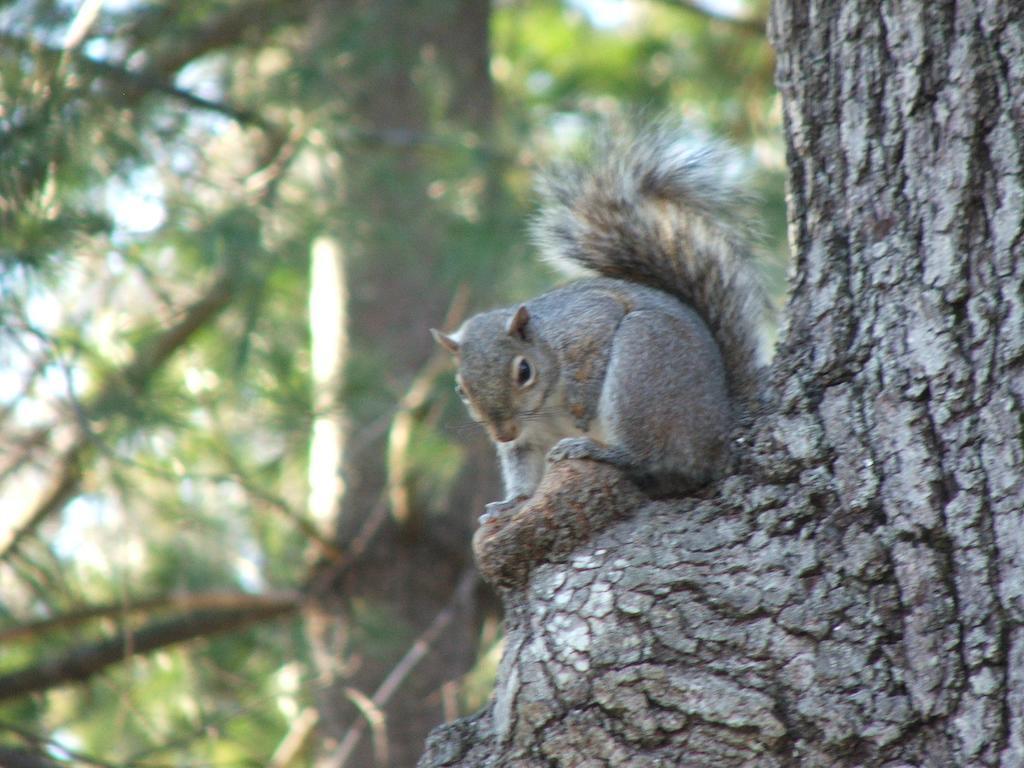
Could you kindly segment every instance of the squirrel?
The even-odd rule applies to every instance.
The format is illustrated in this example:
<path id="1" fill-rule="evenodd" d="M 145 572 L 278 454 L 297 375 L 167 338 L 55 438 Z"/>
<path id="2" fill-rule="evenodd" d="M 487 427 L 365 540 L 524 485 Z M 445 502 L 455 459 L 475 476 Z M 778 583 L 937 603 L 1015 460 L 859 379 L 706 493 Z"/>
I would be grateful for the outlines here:
<path id="1" fill-rule="evenodd" d="M 729 431 L 742 404 L 752 398 L 759 380 L 759 322 L 768 304 L 751 265 L 750 232 L 738 213 L 745 196 L 722 176 L 726 156 L 715 146 L 692 149 L 672 124 L 662 120 L 642 129 L 602 134 L 585 155 L 555 164 L 539 175 L 537 187 L 542 203 L 531 230 L 543 258 L 572 273 L 592 273 L 519 305 L 474 315 L 449 335 L 432 328 L 434 339 L 457 359 L 456 390 L 474 419 L 486 428 L 497 449 L 507 499 L 489 504 L 481 523 L 518 505 L 536 490 L 548 461 L 590 459 L 618 466 L 652 497 L 686 495 L 722 473 L 729 455 Z"/>

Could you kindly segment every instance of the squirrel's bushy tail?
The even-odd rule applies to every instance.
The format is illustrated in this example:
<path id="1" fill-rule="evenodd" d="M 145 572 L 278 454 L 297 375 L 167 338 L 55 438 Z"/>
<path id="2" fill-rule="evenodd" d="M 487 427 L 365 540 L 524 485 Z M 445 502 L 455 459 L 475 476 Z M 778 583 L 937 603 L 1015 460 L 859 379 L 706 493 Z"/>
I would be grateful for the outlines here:
<path id="1" fill-rule="evenodd" d="M 607 276 L 641 282 L 668 292 L 695 309 L 706 322 L 722 352 L 731 393 L 742 400 L 754 393 L 759 365 L 759 326 L 768 305 L 750 260 L 750 227 L 738 218 L 746 198 L 724 175 L 725 153 L 714 147 L 691 148 L 674 125 L 662 120 L 643 129 L 602 135 L 580 158 L 552 166 L 537 179 L 542 206 L 532 225 L 533 236 L 544 258 L 570 271 L 580 268 Z"/>

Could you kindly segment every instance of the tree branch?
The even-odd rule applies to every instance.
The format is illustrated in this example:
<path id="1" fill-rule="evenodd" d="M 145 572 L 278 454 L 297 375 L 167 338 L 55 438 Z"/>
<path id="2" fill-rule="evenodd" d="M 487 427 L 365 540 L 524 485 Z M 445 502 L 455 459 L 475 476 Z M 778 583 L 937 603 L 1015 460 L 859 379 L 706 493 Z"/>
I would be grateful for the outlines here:
<path id="1" fill-rule="evenodd" d="M 6 449 L 8 453 L 8 459 L 0 469 L 0 483 L 16 472 L 28 461 L 32 458 L 34 452 L 47 442 L 53 428 L 53 424 L 46 424 L 35 428 L 30 432 L 18 437 L 13 437 L 9 431 L 7 436 L 10 440 Z M 20 397 L 12 398 L 12 403 L 16 402 Z"/>
<path id="2" fill-rule="evenodd" d="M 134 90 L 161 94 L 169 96 L 190 106 L 221 114 L 241 124 L 252 125 L 265 130 L 275 130 L 257 113 L 236 107 L 226 102 L 208 99 L 176 86 L 157 75 L 146 71 L 134 72 L 109 63 L 98 60 L 76 52 L 73 56 L 76 62 L 95 75 L 108 78 L 129 86 Z"/>
<path id="3" fill-rule="evenodd" d="M 475 569 L 469 568 L 462 576 L 449 602 L 443 610 L 437 614 L 429 626 L 415 641 L 404 656 L 381 683 L 368 702 L 378 711 L 383 710 L 410 673 L 428 653 L 432 645 L 453 620 L 461 607 L 466 604 L 479 578 Z M 353 724 L 340 744 L 322 763 L 325 768 L 344 768 L 350 756 L 367 728 L 367 719 L 359 719 Z"/>
<path id="4" fill-rule="evenodd" d="M 156 71 L 132 71 L 115 64 L 95 59 L 77 50 L 70 51 L 43 45 L 35 41 L 6 33 L 0 33 L 0 43 L 58 61 L 63 57 L 68 57 L 89 75 L 108 79 L 131 87 L 131 92 L 124 97 L 133 102 L 132 93 L 159 93 L 176 99 L 194 107 L 219 113 L 243 124 L 255 125 L 266 130 L 273 130 L 260 115 L 231 105 L 202 97 L 174 85 Z"/>
<path id="5" fill-rule="evenodd" d="M 0 630 L 0 646 L 12 642 L 33 639 L 58 630 L 67 629 L 95 619 L 172 610 L 184 612 L 244 610 L 257 609 L 290 601 L 299 601 L 302 597 L 296 592 L 257 594 L 220 590 L 211 592 L 163 595 L 150 598 L 132 601 L 89 606 L 46 619 L 27 623 Z"/>
<path id="6" fill-rule="evenodd" d="M 108 639 L 78 646 L 62 656 L 10 673 L 0 676 L 0 702 L 68 683 L 85 680 L 109 666 L 120 662 L 133 655 L 143 655 L 168 646 L 243 628 L 250 625 L 289 615 L 298 610 L 302 602 L 295 594 L 279 597 L 266 597 L 261 603 L 243 608 L 230 607 L 224 610 L 209 610 L 198 611 L 173 619 L 154 623 L 137 631 L 123 630 Z"/>
<path id="7" fill-rule="evenodd" d="M 249 480 L 247 474 L 230 451 L 225 451 L 225 459 L 229 469 L 231 478 L 254 500 L 261 503 L 296 526 L 325 559 L 332 562 L 339 562 L 346 558 L 346 553 L 320 531 L 313 522 L 294 509 L 285 499 L 265 489 L 261 488 Z"/>
<path id="8" fill-rule="evenodd" d="M 41 525 L 45 519 L 62 508 L 74 495 L 78 488 L 81 477 L 79 458 L 87 440 L 80 436 L 71 446 L 62 453 L 57 465 L 57 470 L 29 513 L 25 517 L 18 528 L 9 533 L 7 542 L 0 552 L 0 561 L 17 551 L 25 537 Z"/>
<path id="9" fill-rule="evenodd" d="M 174 352 L 181 347 L 199 330 L 204 327 L 226 307 L 234 296 L 236 288 L 234 275 L 223 271 L 210 285 L 202 296 L 182 310 L 178 321 L 151 337 L 142 345 L 128 364 L 105 380 L 89 409 L 92 414 L 102 414 L 109 411 L 116 412 L 121 410 L 122 397 L 140 395 L 153 376 Z"/>
<path id="10" fill-rule="evenodd" d="M 312 707 L 306 707 L 292 722 L 290 728 L 273 753 L 268 764 L 268 768 L 287 768 L 292 765 L 300 753 L 308 743 L 319 720 L 319 715 L 316 709 Z"/>
<path id="11" fill-rule="evenodd" d="M 62 453 L 50 484 L 0 550 L 0 560 L 16 551 L 24 539 L 52 514 L 63 507 L 76 491 L 80 480 L 79 470 L 80 458 L 92 439 L 87 419 L 100 419 L 124 410 L 125 404 L 135 399 L 170 356 L 223 310 L 234 296 L 235 286 L 232 276 L 225 272 L 218 277 L 201 297 L 183 310 L 180 319 L 142 344 L 130 362 L 105 378 L 96 393 L 84 407 L 82 423 L 76 437 Z"/>
<path id="12" fill-rule="evenodd" d="M 31 746 L 31 750 L 6 747 L 0 747 L 0 765 L 4 768 L 59 768 L 70 764 L 65 760 L 73 760 L 76 766 L 95 766 L 99 768 L 131 768 L 135 762 L 114 764 L 72 749 L 50 737 L 44 737 L 9 722 L 0 721 L 0 730 L 12 733 Z M 51 761 L 51 755 L 58 755 L 62 758 L 60 762 Z"/>
<path id="13" fill-rule="evenodd" d="M 284 24 L 301 21 L 308 12 L 310 3 L 306 0 L 248 0 L 230 8 L 201 27 L 173 37 L 172 43 L 161 50 L 147 50 L 150 70 L 167 77 L 179 71 L 191 62 L 209 53 L 232 47 L 252 38 L 257 33 L 264 35 Z M 162 23 L 153 28 L 158 36 L 166 30 L 166 24 Z M 145 42 L 139 37 L 135 38 L 136 43 L 140 48 Z"/>
<path id="14" fill-rule="evenodd" d="M 0 764 L 6 768 L 57 768 L 58 764 L 36 753 L 14 748 L 0 746 Z"/>
<path id="15" fill-rule="evenodd" d="M 388 434 L 386 461 L 386 489 L 392 514 L 401 525 L 410 528 L 423 522 L 412 518 L 415 512 L 409 497 L 409 468 L 408 453 L 413 431 L 420 412 L 430 400 L 434 384 L 439 375 L 450 368 L 450 354 L 437 348 L 420 370 L 413 378 L 405 393 L 398 401 Z M 469 299 L 468 286 L 463 282 L 456 290 L 441 328 L 456 327 L 465 315 Z"/>
<path id="16" fill-rule="evenodd" d="M 96 60 L 75 50 L 52 48 L 16 35 L 0 33 L 0 42 L 58 59 L 68 57 L 96 75 L 106 77 L 131 86 L 137 91 L 162 93 L 199 108 L 217 112 L 240 122 L 274 130 L 256 113 L 204 98 L 174 86 L 170 81 L 176 73 L 193 61 L 209 53 L 236 45 L 256 32 L 266 33 L 284 23 L 300 21 L 308 11 L 308 2 L 299 1 L 282 3 L 277 0 L 263 0 L 259 2 L 240 3 L 189 34 L 175 36 L 173 44 L 160 51 L 146 51 L 147 67 L 145 71 L 133 72 L 115 64 Z M 154 30 L 162 32 L 166 27 L 162 24 Z M 136 45 L 141 46 L 143 41 L 136 39 Z"/>

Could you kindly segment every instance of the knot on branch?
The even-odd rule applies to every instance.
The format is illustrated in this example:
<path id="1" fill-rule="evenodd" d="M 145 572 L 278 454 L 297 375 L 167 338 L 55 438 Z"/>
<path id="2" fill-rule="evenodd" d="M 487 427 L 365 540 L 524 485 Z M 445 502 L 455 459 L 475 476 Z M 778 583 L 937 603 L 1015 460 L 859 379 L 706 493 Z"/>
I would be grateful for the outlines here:
<path id="1" fill-rule="evenodd" d="M 647 500 L 622 471 L 603 463 L 571 460 L 552 464 L 534 495 L 520 506 L 483 523 L 474 536 L 473 547 L 480 573 L 495 587 L 508 590 L 523 586 L 534 568 L 541 563 L 562 561 L 576 549 L 610 524 L 633 515 Z"/>

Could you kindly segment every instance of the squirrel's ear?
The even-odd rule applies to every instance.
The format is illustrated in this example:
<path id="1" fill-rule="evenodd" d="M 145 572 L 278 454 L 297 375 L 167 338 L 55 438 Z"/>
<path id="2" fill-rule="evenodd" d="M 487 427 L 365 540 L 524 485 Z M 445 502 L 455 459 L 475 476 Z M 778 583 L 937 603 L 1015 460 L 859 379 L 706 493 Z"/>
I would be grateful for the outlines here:
<path id="1" fill-rule="evenodd" d="M 460 348 L 459 341 L 454 337 L 432 328 L 430 331 L 433 337 L 438 344 L 452 354 L 457 354 Z"/>
<path id="2" fill-rule="evenodd" d="M 508 322 L 506 329 L 507 334 L 511 336 L 516 335 L 525 341 L 527 340 L 526 327 L 530 317 L 529 312 L 525 304 L 521 304 L 517 309 Z"/>

